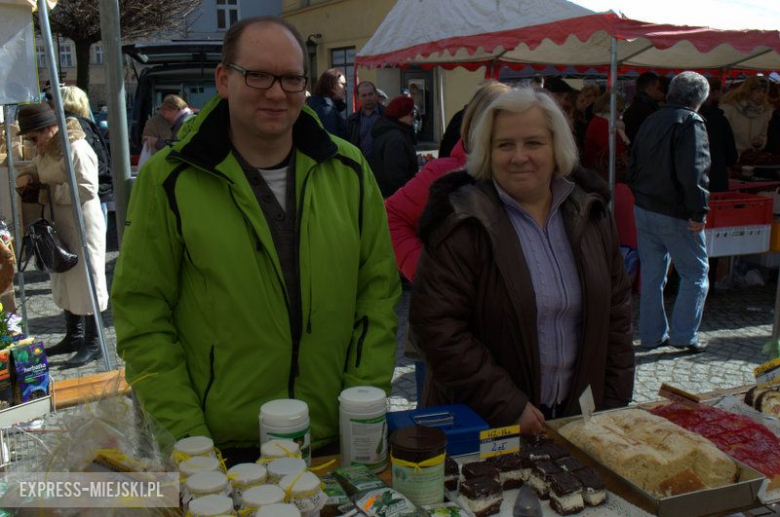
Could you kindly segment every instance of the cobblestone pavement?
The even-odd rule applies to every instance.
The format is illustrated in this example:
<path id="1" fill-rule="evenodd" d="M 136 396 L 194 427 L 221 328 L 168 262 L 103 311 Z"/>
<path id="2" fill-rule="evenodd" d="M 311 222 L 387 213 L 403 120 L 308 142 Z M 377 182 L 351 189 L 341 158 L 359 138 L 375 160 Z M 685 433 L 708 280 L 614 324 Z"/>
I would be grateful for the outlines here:
<path id="1" fill-rule="evenodd" d="M 701 339 L 709 345 L 704 354 L 693 354 L 668 347 L 651 351 L 637 350 L 637 366 L 634 402 L 642 402 L 657 399 L 657 392 L 663 381 L 693 392 L 704 392 L 749 384 L 752 380 L 752 369 L 767 359 L 761 348 L 771 337 L 776 284 L 772 282 L 768 285 L 720 292 L 708 298 L 702 324 Z M 28 315 L 31 333 L 50 346 L 58 342 L 64 335 L 64 321 L 61 310 L 53 304 L 48 277 L 31 269 L 25 272 Z M 415 407 L 417 397 L 413 363 L 403 357 L 403 344 L 409 307 L 410 292 L 405 290 L 397 309 L 399 319 L 397 359 L 390 402 L 392 411 Z M 51 360 L 52 374 L 56 380 L 86 375 L 105 370 L 101 360 L 77 369 L 63 370 L 59 367 L 69 356 L 58 356 Z M 116 337 L 109 307 L 105 315 L 106 340 L 114 358 L 114 364 L 121 368 L 123 363 L 115 354 Z M 115 240 L 109 239 L 106 261 L 107 276 L 110 285 L 118 253 Z M 638 297 L 634 296 L 635 327 L 638 316 Z"/>

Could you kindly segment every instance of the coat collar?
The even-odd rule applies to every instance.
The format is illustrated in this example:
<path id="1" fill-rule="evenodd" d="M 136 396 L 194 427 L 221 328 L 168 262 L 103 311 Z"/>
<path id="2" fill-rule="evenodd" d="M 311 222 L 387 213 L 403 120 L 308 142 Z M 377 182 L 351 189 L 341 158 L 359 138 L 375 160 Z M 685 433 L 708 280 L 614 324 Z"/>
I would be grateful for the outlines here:
<path id="1" fill-rule="evenodd" d="M 59 133 L 57 133 L 47 142 L 44 149 L 44 153 L 56 159 L 63 158 L 63 146 L 61 137 Z M 71 144 L 76 141 L 85 138 L 85 135 L 78 120 L 72 117 L 68 117 L 66 120 L 66 128 L 68 136 L 68 139 Z"/>

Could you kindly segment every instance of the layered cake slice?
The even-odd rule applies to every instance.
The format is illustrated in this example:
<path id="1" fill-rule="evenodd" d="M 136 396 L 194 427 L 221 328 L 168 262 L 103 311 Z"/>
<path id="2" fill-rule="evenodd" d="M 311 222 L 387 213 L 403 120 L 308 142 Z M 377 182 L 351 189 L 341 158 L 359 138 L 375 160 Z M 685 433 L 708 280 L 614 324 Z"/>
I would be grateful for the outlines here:
<path id="1" fill-rule="evenodd" d="M 582 484 L 572 473 L 563 471 L 555 474 L 552 474 L 548 477 L 550 490 L 550 505 L 555 511 L 561 515 L 571 515 L 579 512 L 583 510 L 585 506 L 582 495 Z"/>
<path id="2" fill-rule="evenodd" d="M 573 474 L 580 482 L 583 488 L 582 493 L 582 497 L 586 505 L 591 506 L 597 506 L 605 503 L 607 498 L 602 477 L 591 467 L 587 467 L 573 472 Z"/>
<path id="3" fill-rule="evenodd" d="M 530 449 L 522 449 L 518 454 L 519 459 L 521 464 L 520 475 L 521 479 L 525 482 L 529 481 L 531 475 L 532 469 L 536 462 L 531 459 Z"/>
<path id="4" fill-rule="evenodd" d="M 568 451 L 562 446 L 554 442 L 550 442 L 533 448 L 529 451 L 530 459 L 534 461 L 545 460 L 556 460 L 569 455 Z"/>
<path id="5" fill-rule="evenodd" d="M 459 491 L 463 500 L 475 517 L 485 517 L 499 513 L 503 499 L 501 485 L 495 480 L 488 478 L 477 478 L 464 481 L 460 484 Z"/>
<path id="6" fill-rule="evenodd" d="M 524 481 L 521 476 L 522 464 L 521 459 L 519 454 L 513 453 L 493 457 L 486 460 L 491 464 L 498 469 L 501 482 L 503 490 L 508 490 L 518 488 L 523 485 Z"/>
<path id="7" fill-rule="evenodd" d="M 467 480 L 484 477 L 492 479 L 500 483 L 500 474 L 497 468 L 487 461 L 479 461 L 475 462 L 467 463 L 462 466 L 461 473 L 464 479 Z"/>
<path id="8" fill-rule="evenodd" d="M 556 464 L 563 470 L 567 472 L 573 472 L 581 469 L 585 467 L 580 461 L 573 457 L 569 456 L 566 456 L 557 460 L 556 459 Z"/>
<path id="9" fill-rule="evenodd" d="M 563 472 L 561 468 L 551 461 L 539 461 L 533 466 L 529 482 L 529 483 L 536 491 L 540 499 L 544 500 L 549 499 L 549 478 L 551 475 Z"/>
<path id="10" fill-rule="evenodd" d="M 460 474 L 460 468 L 457 462 L 447 455 L 445 462 L 445 473 L 444 484 L 447 491 L 457 491 Z"/>
<path id="11" fill-rule="evenodd" d="M 551 443 L 551 440 L 543 434 L 520 433 L 521 441 L 527 446 L 523 448 L 532 448 Z"/>

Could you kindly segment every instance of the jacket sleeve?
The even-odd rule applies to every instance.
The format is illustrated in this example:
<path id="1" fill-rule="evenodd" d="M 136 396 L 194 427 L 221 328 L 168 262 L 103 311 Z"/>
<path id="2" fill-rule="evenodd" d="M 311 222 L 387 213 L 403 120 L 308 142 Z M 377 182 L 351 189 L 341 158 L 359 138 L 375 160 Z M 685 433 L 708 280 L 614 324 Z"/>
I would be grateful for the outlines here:
<path id="1" fill-rule="evenodd" d="M 98 165 L 97 156 L 86 140 L 80 140 L 75 142 L 71 143 L 72 159 L 80 203 L 83 204 L 87 201 L 98 196 Z M 66 183 L 51 185 L 51 192 L 54 202 L 61 205 L 72 205 L 72 199 L 69 186 L 66 179 Z"/>
<path id="2" fill-rule="evenodd" d="M 166 167 L 162 153 L 155 156 L 142 170 L 133 188 L 122 244 L 122 250 L 115 271 L 112 293 L 113 314 L 117 337 L 117 351 L 126 362 L 126 377 L 145 410 L 177 439 L 189 435 L 209 435 L 199 399 L 190 382 L 185 355 L 173 322 L 173 311 L 178 301 L 180 269 L 184 249 L 182 241 L 177 231 L 175 218 L 169 208 L 163 185 L 154 166 Z"/>
<path id="3" fill-rule="evenodd" d="M 413 178 L 386 200 L 385 204 L 392 241 L 398 267 L 408 280 L 413 280 L 423 245 L 417 234 L 417 229 L 420 218 L 428 200 L 428 193 L 436 174 L 426 166 Z"/>
<path id="4" fill-rule="evenodd" d="M 434 247 L 423 250 L 415 279 L 409 314 L 411 330 L 431 372 L 433 382 L 450 394 L 454 402 L 467 404 L 492 426 L 501 426 L 516 423 L 528 401 L 528 396 L 518 389 L 507 371 L 497 363 L 489 349 L 474 335 L 470 326 L 473 319 L 478 291 L 479 273 L 483 255 L 479 250 L 490 244 L 474 235 L 462 224 Z"/>
<path id="5" fill-rule="evenodd" d="M 357 297 L 352 336 L 345 375 L 345 388 L 366 385 L 382 388 L 389 394 L 395 362 L 397 319 L 395 306 L 400 296 L 400 281 L 396 268 L 382 197 L 370 168 L 361 154 L 363 186 L 362 208 L 363 220 L 360 242 L 361 255 L 358 274 Z"/>
<path id="6" fill-rule="evenodd" d="M 677 127 L 675 138 L 674 161 L 676 178 L 682 187 L 685 206 L 691 220 L 702 221 L 709 210 L 709 192 L 702 186 L 702 178 L 708 175 L 711 163 L 710 158 L 707 132 L 704 122 L 697 115 L 692 115 L 689 122 Z"/>
<path id="7" fill-rule="evenodd" d="M 607 344 L 608 348 L 604 387 L 603 409 L 613 408 L 626 406 L 631 401 L 633 393 L 635 366 L 635 357 L 632 338 L 632 324 L 631 289 L 625 272 L 624 261 L 619 249 L 619 240 L 614 219 L 611 214 L 601 227 L 607 233 L 603 242 L 608 243 L 607 258 L 610 262 L 612 292 L 611 297 L 610 325 Z"/>

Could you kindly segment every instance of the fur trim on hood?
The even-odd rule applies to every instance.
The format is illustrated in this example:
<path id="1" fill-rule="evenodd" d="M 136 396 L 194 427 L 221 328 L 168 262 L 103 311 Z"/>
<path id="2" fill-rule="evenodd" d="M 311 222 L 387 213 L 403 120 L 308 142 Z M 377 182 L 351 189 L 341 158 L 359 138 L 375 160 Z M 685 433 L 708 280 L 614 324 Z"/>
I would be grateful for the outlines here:
<path id="1" fill-rule="evenodd" d="M 420 218 L 418 226 L 418 235 L 424 243 L 428 243 L 433 234 L 454 211 L 450 198 L 451 194 L 469 185 L 475 185 L 479 182 L 465 170 L 461 170 L 446 174 L 434 183 L 430 189 L 428 202 Z M 609 186 L 598 174 L 578 165 L 566 178 L 573 182 L 586 194 L 595 194 L 602 199 L 605 208 L 611 198 Z M 602 209 L 597 209 L 595 215 L 601 215 Z"/>
<path id="2" fill-rule="evenodd" d="M 66 127 L 70 143 L 86 138 L 85 135 L 78 120 L 74 118 L 68 117 L 66 120 Z M 58 158 L 63 157 L 62 142 L 59 133 L 53 136 L 46 144 L 44 152 Z"/>

